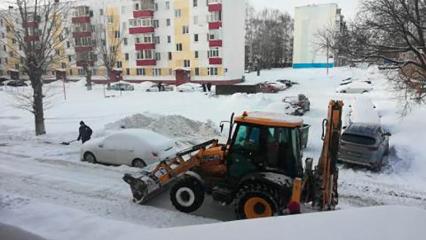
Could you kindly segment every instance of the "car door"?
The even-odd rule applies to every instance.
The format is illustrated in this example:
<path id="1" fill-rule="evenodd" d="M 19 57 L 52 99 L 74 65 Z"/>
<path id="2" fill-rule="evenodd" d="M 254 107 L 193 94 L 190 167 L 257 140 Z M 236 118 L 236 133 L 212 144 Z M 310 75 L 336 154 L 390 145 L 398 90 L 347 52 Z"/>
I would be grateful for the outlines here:
<path id="1" fill-rule="evenodd" d="M 120 137 L 120 143 L 117 147 L 115 153 L 115 160 L 116 164 L 122 165 L 126 165 L 130 166 L 132 165 L 132 161 L 136 158 L 135 155 L 135 148 L 137 140 L 138 139 L 134 137 L 129 135 L 124 135 Z"/>
<path id="2" fill-rule="evenodd" d="M 114 160 L 115 156 L 114 157 L 115 151 L 114 147 L 116 144 L 116 139 L 115 141 L 116 136 L 114 135 L 110 135 L 112 136 L 106 137 L 104 141 L 99 144 L 98 143 L 97 150 L 98 148 L 96 156 L 98 162 L 110 164 L 114 164 Z"/>

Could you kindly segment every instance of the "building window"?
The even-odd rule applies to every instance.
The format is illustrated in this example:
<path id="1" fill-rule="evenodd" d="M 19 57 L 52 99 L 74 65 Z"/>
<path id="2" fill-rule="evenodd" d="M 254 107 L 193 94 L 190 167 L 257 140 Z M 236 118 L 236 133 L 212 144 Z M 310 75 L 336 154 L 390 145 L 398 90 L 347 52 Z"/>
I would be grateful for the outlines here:
<path id="1" fill-rule="evenodd" d="M 168 1 L 166 1 L 165 4 L 167 10 L 171 9 L 170 8 L 170 2 Z"/>
<path id="2" fill-rule="evenodd" d="M 198 0 L 193 0 L 193 7 L 197 7 L 198 5 Z"/>
<path id="3" fill-rule="evenodd" d="M 155 3 L 154 6 L 154 10 L 157 11 L 158 11 L 158 3 Z"/>
<path id="4" fill-rule="evenodd" d="M 181 9 L 176 9 L 175 12 L 175 16 L 176 18 L 180 18 L 182 16 L 182 12 Z"/>
<path id="5" fill-rule="evenodd" d="M 161 59 L 161 53 L 155 53 L 155 59 L 158 61 L 162 60 Z"/>
<path id="6" fill-rule="evenodd" d="M 171 36 L 167 36 L 167 42 L 170 43 L 171 43 Z"/>
<path id="7" fill-rule="evenodd" d="M 99 9 L 99 15 L 102 16 L 103 16 L 103 9 Z"/>
<path id="8" fill-rule="evenodd" d="M 172 52 L 168 52 L 168 60 L 172 60 Z"/>
<path id="9" fill-rule="evenodd" d="M 130 75 L 130 69 L 128 68 L 126 68 L 126 75 Z"/>
<path id="10" fill-rule="evenodd" d="M 125 60 L 128 61 L 129 59 L 129 53 L 125 53 Z"/>
<path id="11" fill-rule="evenodd" d="M 92 69 L 92 75 L 97 75 L 97 69 Z"/>
<path id="12" fill-rule="evenodd" d="M 155 28 L 159 28 L 159 20 L 154 20 L 153 23 L 153 27 Z"/>
<path id="13" fill-rule="evenodd" d="M 78 71 L 78 75 L 86 75 L 84 73 L 84 69 L 79 68 Z"/>
<path id="14" fill-rule="evenodd" d="M 160 44 L 160 37 L 159 36 L 155 36 L 154 39 L 154 43 L 159 44 Z"/>
<path id="15" fill-rule="evenodd" d="M 134 6 L 135 11 L 136 10 L 139 10 L 139 4 L 137 2 Z"/>
<path id="16" fill-rule="evenodd" d="M 120 31 L 115 31 L 114 34 L 116 39 L 120 38 Z"/>
<path id="17" fill-rule="evenodd" d="M 68 61 L 71 62 L 72 60 L 72 55 L 68 55 Z"/>
<path id="18" fill-rule="evenodd" d="M 68 41 L 66 42 L 67 48 L 70 48 L 70 42 Z"/>
<path id="19" fill-rule="evenodd" d="M 116 65 L 118 69 L 119 68 L 122 68 L 122 62 L 121 61 L 117 61 Z"/>
<path id="20" fill-rule="evenodd" d="M 61 63 L 61 68 L 64 69 L 66 68 L 66 63 Z"/>
<path id="21" fill-rule="evenodd" d="M 217 76 L 218 74 L 218 68 L 208 68 L 208 75 L 213 76 Z"/>
<path id="22" fill-rule="evenodd" d="M 199 68 L 195 68 L 195 76 L 199 76 L 200 74 L 200 69 Z"/>
<path id="23" fill-rule="evenodd" d="M 126 47 L 128 44 L 128 39 L 127 38 L 123 38 L 123 43 Z"/>
<path id="24" fill-rule="evenodd" d="M 69 71 L 70 76 L 71 75 L 73 75 L 73 72 L 71 68 Z"/>
<path id="25" fill-rule="evenodd" d="M 161 69 L 159 68 L 154 68 L 153 71 L 153 76 L 161 76 Z"/>
<path id="26" fill-rule="evenodd" d="M 166 19 L 166 26 L 170 26 L 171 24 L 171 20 L 170 19 Z"/>
<path id="27" fill-rule="evenodd" d="M 199 52 L 197 51 L 195 51 L 194 57 L 197 58 L 199 58 Z"/>
<path id="28" fill-rule="evenodd" d="M 189 32 L 189 26 L 183 26 L 182 29 L 182 33 L 184 34 L 188 34 Z"/>
<path id="29" fill-rule="evenodd" d="M 208 56 L 209 58 L 214 57 L 218 57 L 220 56 L 219 51 L 219 49 L 217 48 L 213 48 L 215 49 L 210 49 L 208 52 Z"/>
<path id="30" fill-rule="evenodd" d="M 190 60 L 184 60 L 184 67 L 189 68 L 190 66 Z"/>
<path id="31" fill-rule="evenodd" d="M 182 51 L 183 50 L 182 43 L 178 43 L 177 45 L 176 43 L 176 50 L 178 51 Z"/>
<path id="32" fill-rule="evenodd" d="M 142 76 L 140 75 L 145 76 L 145 69 L 141 68 L 138 68 L 136 72 L 137 72 L 137 75 Z"/>
<path id="33" fill-rule="evenodd" d="M 198 34 L 194 34 L 194 41 L 197 42 L 199 41 L 199 35 Z"/>
<path id="34" fill-rule="evenodd" d="M 114 21 L 113 16 L 108 16 L 107 18 L 108 24 L 112 24 Z"/>

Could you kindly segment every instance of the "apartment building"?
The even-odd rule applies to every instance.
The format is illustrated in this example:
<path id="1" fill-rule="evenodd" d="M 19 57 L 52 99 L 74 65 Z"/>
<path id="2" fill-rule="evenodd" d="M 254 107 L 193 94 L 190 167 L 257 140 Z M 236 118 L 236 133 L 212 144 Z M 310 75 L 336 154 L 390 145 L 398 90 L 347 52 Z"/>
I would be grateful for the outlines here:
<path id="1" fill-rule="evenodd" d="M 244 42 L 245 0 L 97 0 L 81 0 L 73 3 L 67 27 L 69 38 L 58 52 L 63 58 L 51 72 L 63 71 L 68 76 L 83 76 L 85 67 L 91 70 L 94 78 L 116 80 L 117 73 L 121 73 L 120 78 L 132 82 L 157 81 L 174 83 L 195 82 L 209 82 L 213 84 L 230 84 L 240 82 L 244 73 Z M 116 53 L 118 62 L 114 68 L 114 73 L 108 72 L 102 63 L 102 52 L 99 50 L 100 46 L 112 47 L 116 45 L 119 40 Z M 5 71 L 20 69 L 12 64 L 3 64 L 6 58 L 0 50 L 1 66 Z"/>
<path id="2" fill-rule="evenodd" d="M 319 68 L 334 67 L 338 61 L 337 56 L 334 56 L 329 52 L 327 57 L 327 50 L 318 48 L 318 33 L 325 29 L 335 29 L 335 31 L 342 31 L 345 25 L 344 18 L 338 5 L 333 3 L 328 4 L 317 4 L 298 7 L 295 8 L 294 38 L 293 53 L 293 68 Z"/>

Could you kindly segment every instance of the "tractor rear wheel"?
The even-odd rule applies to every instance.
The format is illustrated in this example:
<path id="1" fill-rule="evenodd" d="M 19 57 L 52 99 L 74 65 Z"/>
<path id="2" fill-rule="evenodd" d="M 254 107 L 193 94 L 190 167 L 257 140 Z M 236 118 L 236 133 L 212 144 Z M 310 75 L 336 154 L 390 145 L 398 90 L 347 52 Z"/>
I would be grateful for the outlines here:
<path id="1" fill-rule="evenodd" d="M 172 188 L 170 192 L 170 198 L 172 203 L 176 209 L 182 212 L 189 213 L 193 212 L 200 208 L 203 203 L 204 199 L 204 188 L 202 183 L 197 179 L 193 177 L 189 176 L 185 176 L 185 177 L 178 181 Z"/>
<path id="2" fill-rule="evenodd" d="M 250 219 L 255 218 L 270 217 L 278 214 L 278 209 L 279 197 L 276 190 L 266 185 L 260 184 L 247 184 L 240 188 L 240 189 L 235 200 L 235 210 L 237 219 Z"/>

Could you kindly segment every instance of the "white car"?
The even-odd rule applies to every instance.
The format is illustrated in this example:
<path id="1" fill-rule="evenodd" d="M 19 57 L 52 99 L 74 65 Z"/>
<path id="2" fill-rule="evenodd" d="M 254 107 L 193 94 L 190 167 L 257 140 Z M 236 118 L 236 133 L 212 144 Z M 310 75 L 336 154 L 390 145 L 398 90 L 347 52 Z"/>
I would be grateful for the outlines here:
<path id="1" fill-rule="evenodd" d="M 202 86 L 201 84 L 193 83 L 187 83 L 180 85 L 176 87 L 177 91 L 180 92 L 202 92 L 203 90 Z"/>
<path id="2" fill-rule="evenodd" d="M 81 150 L 81 160 L 93 163 L 101 163 L 115 165 L 125 165 L 142 168 L 153 163 L 172 157 L 177 153 L 176 149 L 175 142 L 161 135 L 148 130 L 138 129 L 126 129 L 117 132 L 105 137 L 91 140 L 82 145 Z"/>
<path id="3" fill-rule="evenodd" d="M 337 93 L 364 93 L 372 91 L 373 89 L 372 85 L 366 82 L 362 81 L 356 81 L 343 85 L 337 88 Z"/>
<path id="4" fill-rule="evenodd" d="M 279 82 L 268 81 L 264 83 L 272 86 L 280 91 L 283 91 L 288 89 L 288 86 L 286 84 Z"/>
<path id="5" fill-rule="evenodd" d="M 348 104 L 348 109 L 344 123 L 344 128 L 348 126 L 353 123 L 361 123 L 375 125 L 381 125 L 381 117 L 378 112 L 376 107 L 369 97 L 363 96 L 358 96 L 349 106 Z"/>

